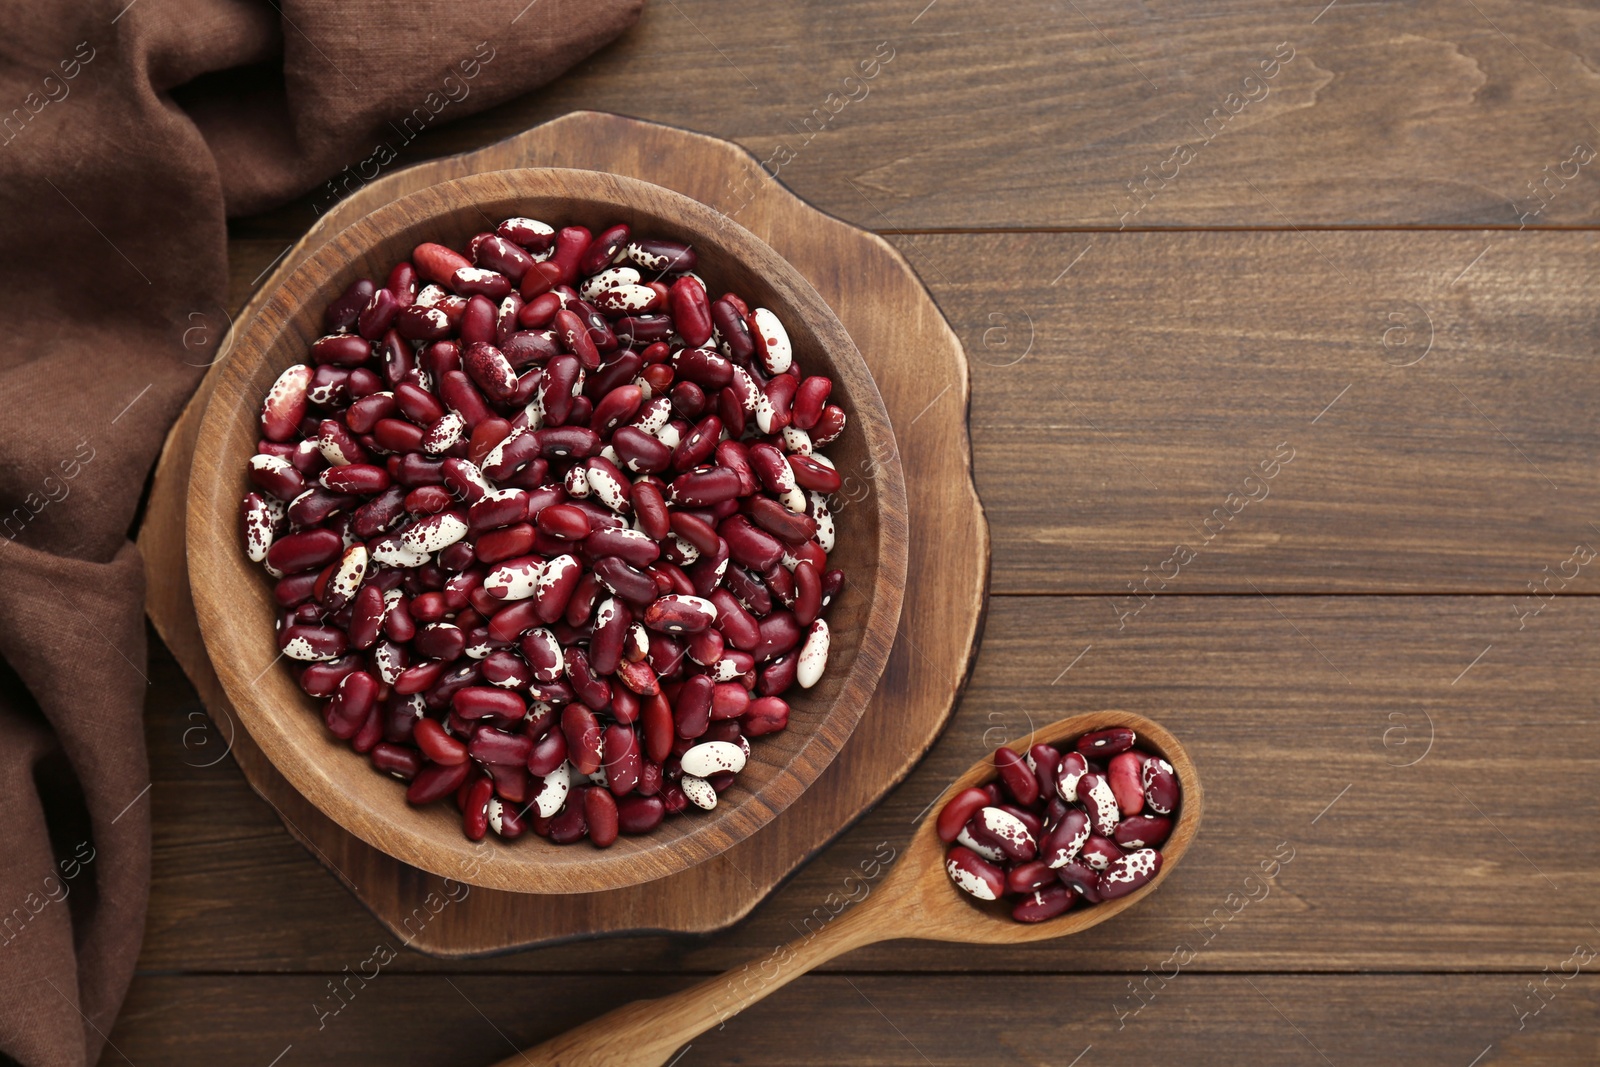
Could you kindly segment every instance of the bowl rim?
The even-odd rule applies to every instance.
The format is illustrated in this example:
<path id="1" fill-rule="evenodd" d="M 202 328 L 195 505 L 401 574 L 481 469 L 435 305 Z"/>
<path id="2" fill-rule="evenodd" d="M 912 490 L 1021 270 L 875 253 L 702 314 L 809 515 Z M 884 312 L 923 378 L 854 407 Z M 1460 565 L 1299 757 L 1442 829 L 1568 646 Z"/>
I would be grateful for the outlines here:
<path id="1" fill-rule="evenodd" d="M 269 761 L 299 793 L 347 832 L 398 860 L 439 876 L 487 888 L 526 893 L 592 892 L 631 886 L 681 872 L 713 858 L 765 827 L 817 780 L 851 737 L 888 661 L 902 606 L 908 552 L 904 478 L 889 416 L 866 362 L 827 303 L 791 263 L 737 221 L 683 194 L 636 178 L 572 168 L 539 167 L 477 172 L 412 191 L 354 221 L 300 260 L 240 330 L 222 365 L 198 431 L 187 496 L 186 547 L 193 598 L 203 640 L 225 691 Z M 222 588 L 229 576 L 248 573 L 259 586 L 261 572 L 239 549 L 236 532 L 238 499 L 246 487 L 244 471 L 201 459 L 242 419 L 249 419 L 252 435 L 260 398 L 249 383 L 308 303 L 328 299 L 329 283 L 371 247 L 403 230 L 422 226 L 471 202 L 562 198 L 621 211 L 666 212 L 680 230 L 703 237 L 713 233 L 718 247 L 738 262 L 763 261 L 768 283 L 784 298 L 790 321 L 803 321 L 829 359 L 858 417 L 851 420 L 873 459 L 870 476 L 877 512 L 877 576 L 848 671 L 833 702 L 759 792 L 747 792 L 666 841 L 656 834 L 618 840 L 639 845 L 589 850 L 585 863 L 542 864 L 523 842 L 499 842 L 492 857 L 460 834 L 444 835 L 420 820 L 395 820 L 346 788 L 347 775 L 292 735 L 283 720 L 304 710 L 269 706 L 238 657 L 224 622 L 232 613 Z M 516 863 L 493 862 L 502 846 Z M 347 744 L 322 734 L 329 745 L 350 753 Z"/>

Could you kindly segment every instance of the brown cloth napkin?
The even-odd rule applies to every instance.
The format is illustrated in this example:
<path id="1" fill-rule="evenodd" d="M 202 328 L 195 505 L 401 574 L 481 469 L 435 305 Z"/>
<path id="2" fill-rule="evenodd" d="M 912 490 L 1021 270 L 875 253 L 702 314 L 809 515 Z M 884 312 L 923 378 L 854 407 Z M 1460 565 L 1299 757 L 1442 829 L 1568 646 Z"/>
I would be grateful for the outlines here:
<path id="1" fill-rule="evenodd" d="M 259 211 L 321 184 L 319 207 L 416 156 L 405 148 L 420 132 L 539 87 L 634 23 L 643 0 L 419 0 L 406 4 L 350 0 L 97 0 L 82 5 L 0 0 L 0 415 L 0 852 L 0 1052 L 29 1067 L 94 1063 L 114 1023 L 138 956 L 149 884 L 150 792 L 140 713 L 147 685 L 142 560 L 127 538 L 140 494 L 164 434 L 211 359 L 226 325 L 226 216 Z"/>

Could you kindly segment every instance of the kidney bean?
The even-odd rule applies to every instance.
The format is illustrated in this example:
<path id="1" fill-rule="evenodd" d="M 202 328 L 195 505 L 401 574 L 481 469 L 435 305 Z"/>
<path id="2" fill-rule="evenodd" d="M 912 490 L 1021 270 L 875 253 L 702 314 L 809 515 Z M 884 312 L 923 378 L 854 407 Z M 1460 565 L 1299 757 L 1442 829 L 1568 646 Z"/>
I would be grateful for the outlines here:
<path id="1" fill-rule="evenodd" d="M 1084 775 L 1088 772 L 1088 764 L 1086 758 L 1079 752 L 1070 752 L 1062 755 L 1056 774 L 1056 791 L 1062 800 L 1069 803 L 1078 802 L 1078 788 Z"/>
<path id="2" fill-rule="evenodd" d="M 1085 756 L 1104 757 L 1127 751 L 1132 748 L 1137 738 L 1133 730 L 1122 727 L 1116 727 L 1083 735 L 1076 743 L 1076 750 Z"/>
<path id="3" fill-rule="evenodd" d="M 1135 814 L 1120 821 L 1114 835 L 1114 840 L 1125 849 L 1136 849 L 1144 847 L 1160 847 L 1170 835 L 1172 827 L 1172 820 L 1166 816 Z"/>
<path id="4" fill-rule="evenodd" d="M 1014 907 L 1011 914 L 1014 921 L 1026 923 L 1042 922 L 1061 915 L 1071 908 L 1075 899 L 1075 894 L 1064 885 L 1056 884 L 1043 886 L 1030 893 Z"/>
<path id="5" fill-rule="evenodd" d="M 1079 783 L 1078 794 L 1090 816 L 1096 832 L 1104 837 L 1111 837 L 1120 818 L 1120 812 L 1115 795 L 1104 775 L 1091 771 L 1083 776 Z"/>
<path id="6" fill-rule="evenodd" d="M 675 241 L 636 237 L 626 243 L 623 255 L 642 269 L 658 273 L 693 271 L 697 264 L 697 255 L 692 247 Z"/>
<path id="7" fill-rule="evenodd" d="M 1081 810 L 1072 807 L 1045 834 L 1040 850 L 1040 858 L 1052 868 L 1060 868 L 1075 860 L 1090 836 L 1089 817 Z"/>
<path id="8" fill-rule="evenodd" d="M 1164 760 L 1152 756 L 1144 764 L 1140 775 L 1146 801 L 1152 812 L 1162 815 L 1170 815 L 1177 805 L 1179 794 L 1179 787 L 1173 768 Z"/>
<path id="9" fill-rule="evenodd" d="M 603 754 L 603 734 L 602 729 L 593 711 L 581 704 L 569 704 L 561 713 L 561 730 L 566 739 L 570 761 L 580 773 L 591 775 L 600 768 Z"/>
<path id="10" fill-rule="evenodd" d="M 1157 850 L 1144 848 L 1115 859 L 1100 875 L 1098 889 L 1102 900 L 1116 899 L 1129 894 L 1145 885 L 1159 872 L 1162 856 Z"/>
<path id="11" fill-rule="evenodd" d="M 1039 796 L 1037 780 L 1022 758 L 1012 749 L 1003 746 L 996 749 L 993 758 L 1001 780 L 1009 794 L 1020 804 L 1025 806 L 1034 804 Z"/>
<path id="12" fill-rule="evenodd" d="M 406 798 L 409 803 L 419 806 L 427 805 L 454 793 L 467 778 L 471 770 L 469 761 L 457 764 L 447 765 L 427 763 L 419 770 L 406 791 Z"/>
<path id="13" fill-rule="evenodd" d="M 649 833 L 662 823 L 665 815 L 665 808 L 660 796 L 635 794 L 619 798 L 616 803 L 618 828 L 623 833 L 634 835 Z"/>
<path id="14" fill-rule="evenodd" d="M 947 852 L 945 861 L 947 873 L 958 888 L 980 900 L 995 900 L 1000 898 L 1006 890 L 1006 879 L 1003 870 L 965 847 L 956 845 Z"/>
<path id="15" fill-rule="evenodd" d="M 1142 767 L 1148 756 L 1136 750 L 1130 750 L 1113 756 L 1108 765 L 1107 779 L 1123 816 L 1135 815 L 1143 809 L 1145 801 L 1142 779 Z"/>

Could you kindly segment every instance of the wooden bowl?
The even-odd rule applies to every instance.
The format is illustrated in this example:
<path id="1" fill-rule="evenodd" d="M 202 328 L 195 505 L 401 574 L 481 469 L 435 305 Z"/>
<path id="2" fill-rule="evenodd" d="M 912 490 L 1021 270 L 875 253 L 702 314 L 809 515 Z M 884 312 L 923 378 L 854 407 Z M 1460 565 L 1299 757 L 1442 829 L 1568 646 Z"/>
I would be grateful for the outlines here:
<path id="1" fill-rule="evenodd" d="M 366 843 L 406 863 L 457 881 L 517 893 L 587 893 L 619 888 L 666 876 L 710 859 L 765 826 L 813 783 L 847 741 L 882 674 L 898 625 L 905 580 L 907 523 L 903 475 L 887 413 L 865 363 L 836 317 L 809 283 L 765 243 L 724 215 L 678 193 L 630 178 L 580 170 L 528 169 L 475 174 L 408 194 L 352 224 L 307 259 L 239 330 L 198 433 L 188 495 L 187 555 L 197 615 L 210 658 L 245 727 L 278 770 L 322 812 Z M 305 360 L 309 344 L 320 334 L 323 308 L 356 278 L 381 279 L 420 242 L 434 241 L 461 248 L 472 235 L 513 214 L 598 229 L 620 220 L 639 233 L 690 242 L 699 253 L 698 271 L 713 293 L 733 290 L 777 313 L 789 331 L 797 362 L 834 378 L 832 398 L 848 413 L 847 431 L 829 449 L 853 500 L 836 515 L 837 541 L 829 563 L 847 572 L 846 588 L 828 610 L 832 639 L 829 669 L 817 687 L 792 694 L 789 729 L 754 741 L 750 761 L 715 809 L 671 818 L 649 836 L 623 837 L 605 851 L 584 843 L 559 847 L 531 834 L 515 841 L 468 842 L 450 801 L 413 809 L 404 799 L 404 787 L 326 731 L 318 702 L 302 693 L 275 645 L 271 578 L 243 554 L 238 520 L 262 397 L 284 368 Z"/>

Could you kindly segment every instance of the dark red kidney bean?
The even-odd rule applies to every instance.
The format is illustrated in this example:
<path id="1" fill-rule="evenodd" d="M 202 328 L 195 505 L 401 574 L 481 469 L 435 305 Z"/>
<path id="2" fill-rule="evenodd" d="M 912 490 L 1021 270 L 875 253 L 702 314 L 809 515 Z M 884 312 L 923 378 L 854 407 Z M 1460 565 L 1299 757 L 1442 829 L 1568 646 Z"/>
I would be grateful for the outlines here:
<path id="1" fill-rule="evenodd" d="M 618 557 L 607 557 L 594 563 L 593 572 L 602 585 L 626 601 L 643 606 L 651 603 L 656 597 L 656 584 L 648 575 Z"/>
<path id="2" fill-rule="evenodd" d="M 842 479 L 835 470 L 824 465 L 809 456 L 795 454 L 788 457 L 795 481 L 801 489 L 827 494 L 838 492 L 842 486 Z"/>
<path id="3" fill-rule="evenodd" d="M 658 693 L 641 701 L 640 722 L 643 729 L 646 755 L 650 761 L 659 764 L 665 761 L 670 754 L 674 739 L 675 728 L 672 705 L 663 694 Z"/>
<path id="4" fill-rule="evenodd" d="M 583 790 L 583 810 L 589 838 L 596 847 L 607 848 L 617 840 L 619 827 L 619 815 L 615 800 L 610 792 L 598 787 L 589 787 Z"/>
<path id="5" fill-rule="evenodd" d="M 1048 885 L 1070 895 L 1070 891 L 1060 884 L 1055 871 L 1039 861 L 1031 861 L 1011 868 L 1007 873 L 1007 887 L 1010 892 L 1016 894 L 1030 894 Z"/>
<path id="6" fill-rule="evenodd" d="M 1075 750 L 1084 755 L 1097 758 L 1110 756 L 1132 748 L 1136 740 L 1135 731 L 1124 727 L 1116 727 L 1088 733 L 1078 739 L 1075 745 Z"/>
<path id="7" fill-rule="evenodd" d="M 420 278 L 441 286 L 448 286 L 457 270 L 471 265 L 467 258 L 447 247 L 436 243 L 423 243 L 413 249 L 411 259 Z"/>
<path id="8" fill-rule="evenodd" d="M 1142 779 L 1142 766 L 1149 756 L 1135 748 L 1112 757 L 1107 766 L 1107 779 L 1123 816 L 1136 815 L 1144 809 L 1145 801 Z"/>
<path id="9" fill-rule="evenodd" d="M 812 375 L 800 382 L 795 394 L 792 410 L 792 424 L 797 428 L 808 432 L 816 426 L 832 388 L 832 380 L 825 376 Z"/>
<path id="10" fill-rule="evenodd" d="M 268 549 L 266 560 L 272 567 L 285 574 L 292 574 L 321 568 L 339 557 L 343 551 L 343 542 L 337 533 L 327 529 L 313 529 L 291 534 L 278 538 Z"/>
<path id="11" fill-rule="evenodd" d="M 603 735 L 603 747 L 604 765 L 607 787 L 614 796 L 621 797 L 631 793 L 637 786 L 642 765 L 637 736 L 632 728 L 626 725 L 614 723 L 605 727 Z"/>
<path id="12" fill-rule="evenodd" d="M 552 321 L 552 326 L 561 342 L 585 370 L 597 370 L 600 365 L 599 351 L 588 330 L 587 325 L 574 311 L 564 308 L 556 313 Z"/>
<path id="13" fill-rule="evenodd" d="M 413 732 L 413 740 L 426 758 L 433 763 L 443 765 L 456 765 L 466 763 L 469 757 L 469 747 L 459 739 L 449 735 L 437 720 L 429 718 L 417 719 Z"/>
<path id="14" fill-rule="evenodd" d="M 484 680 L 497 687 L 513 689 L 525 688 L 534 681 L 532 669 L 521 657 L 510 651 L 502 649 L 492 652 L 480 661 L 480 665 Z"/>
<path id="15" fill-rule="evenodd" d="M 577 425 L 544 427 L 535 433 L 541 456 L 550 459 L 583 458 L 600 452 L 601 443 L 597 434 L 586 427 Z"/>
<path id="16" fill-rule="evenodd" d="M 461 802 L 461 828 L 469 841 L 482 841 L 484 834 L 490 832 L 490 801 L 494 796 L 494 777 L 475 777 L 466 788 L 466 797 Z"/>
<path id="17" fill-rule="evenodd" d="M 407 668 L 400 674 L 393 686 L 395 692 L 404 695 L 420 693 L 430 688 L 442 674 L 445 665 L 441 663 L 431 662 L 417 664 Z M 409 640 L 410 636 L 396 637 L 391 633 L 395 640 Z M 390 617 L 394 618 L 393 612 Z"/>
<path id="18" fill-rule="evenodd" d="M 1154 813 L 1168 815 L 1176 808 L 1179 798 L 1179 785 L 1172 767 L 1168 762 L 1158 757 L 1152 757 L 1143 766 L 1141 776 L 1146 802 Z"/>
<path id="19" fill-rule="evenodd" d="M 755 352 L 755 341 L 742 314 L 728 301 L 727 297 L 722 297 L 711 305 L 710 311 L 713 322 L 722 337 L 728 357 L 738 365 L 748 367 Z"/>
<path id="20" fill-rule="evenodd" d="M 736 564 L 730 564 L 724 574 L 723 584 L 746 609 L 755 616 L 760 617 L 770 613 L 774 605 L 770 590 L 760 579 Z"/>
<path id="21" fill-rule="evenodd" d="M 524 249 L 503 235 L 492 235 L 477 244 L 473 255 L 477 265 L 503 274 L 515 282 L 520 283 L 526 273 L 534 264 L 533 258 Z"/>
<path id="22" fill-rule="evenodd" d="M 665 808 L 659 796 L 634 794 L 619 798 L 616 803 L 618 828 L 623 833 L 634 835 L 649 833 L 662 823 L 665 815 Z"/>
<path id="23" fill-rule="evenodd" d="M 1008 747 L 1002 746 L 995 750 L 993 759 L 1001 780 L 1011 797 L 1024 806 L 1031 805 L 1036 802 L 1040 794 L 1036 777 L 1020 755 Z"/>
<path id="24" fill-rule="evenodd" d="M 682 439 L 672 455 L 672 467 L 679 471 L 687 471 L 707 461 L 711 456 L 718 442 L 723 429 L 721 420 L 715 415 L 709 415 L 699 422 L 691 432 Z"/>
<path id="25" fill-rule="evenodd" d="M 726 588 L 714 589 L 709 597 L 719 612 L 714 625 L 734 648 L 752 652 L 762 644 L 762 635 L 759 623 L 735 598 Z M 798 643 L 798 628 L 796 628 L 796 643 Z"/>
<path id="26" fill-rule="evenodd" d="M 451 701 L 451 707 L 456 713 L 469 720 L 493 717 L 509 721 L 521 719 L 526 712 L 526 706 L 521 697 L 507 690 L 486 686 L 469 686 L 455 691 Z"/>
<path id="27" fill-rule="evenodd" d="M 680 350 L 673 354 L 671 364 L 678 379 L 692 382 L 708 390 L 719 390 L 729 385 L 733 378 L 733 364 L 709 348 L 691 348 Z"/>
<path id="28" fill-rule="evenodd" d="M 1091 904 L 1100 902 L 1102 898 L 1100 892 L 1100 873 L 1091 868 L 1086 864 L 1075 860 L 1055 869 L 1057 876 L 1064 886 L 1071 889 L 1083 898 L 1085 902 Z"/>
<path id="29" fill-rule="evenodd" d="M 375 290 L 371 298 L 359 314 L 356 325 L 360 336 L 369 340 L 377 340 L 389 329 L 400 310 L 400 306 L 393 292 L 385 288 Z"/>
<path id="30" fill-rule="evenodd" d="M 1076 895 L 1064 885 L 1053 884 L 1041 887 L 1030 893 L 1013 907 L 1011 915 L 1014 921 L 1025 923 L 1043 922 L 1063 914 L 1071 908 Z"/>
<path id="31" fill-rule="evenodd" d="M 1040 743 L 1031 747 L 1028 754 L 1028 760 L 1032 764 L 1034 774 L 1039 784 L 1041 794 L 1047 798 L 1055 798 L 1056 771 L 1062 755 L 1054 746 Z"/>
<path id="32" fill-rule="evenodd" d="M 495 303 L 484 295 L 474 295 L 469 299 L 458 330 L 460 345 L 465 349 L 476 343 L 492 343 L 495 339 L 497 308 Z"/>
<path id="33" fill-rule="evenodd" d="M 562 308 L 560 296 L 547 292 L 543 292 L 529 299 L 523 294 L 526 301 L 517 316 L 517 323 L 527 331 L 543 330 L 551 324 L 555 314 Z"/>
<path id="34" fill-rule="evenodd" d="M 777 610 L 758 622 L 760 641 L 749 650 L 760 663 L 790 651 L 798 646 L 805 635 L 792 614 L 784 610 Z"/>
<path id="35" fill-rule="evenodd" d="M 458 268 L 452 276 L 449 286 L 455 293 L 465 297 L 481 295 L 497 301 L 510 293 L 513 285 L 506 276 L 494 271 L 470 265 Z"/>
<path id="36" fill-rule="evenodd" d="M 630 346 L 647 345 L 665 341 L 672 335 L 673 325 L 671 317 L 665 314 L 642 313 L 634 315 L 624 315 L 612 322 L 611 327 L 619 344 Z"/>
<path id="37" fill-rule="evenodd" d="M 695 675 L 686 679 L 673 705 L 673 716 L 677 735 L 686 738 L 700 738 L 709 726 L 714 687 L 712 680 L 706 675 Z"/>
<path id="38" fill-rule="evenodd" d="M 752 496 L 742 502 L 742 507 L 755 525 L 786 542 L 803 542 L 815 536 L 818 526 L 815 519 L 807 515 L 791 512 L 777 501 L 765 496 Z"/>
<path id="39" fill-rule="evenodd" d="M 742 565 L 757 571 L 765 571 L 778 564 L 782 558 L 784 550 L 783 544 L 767 532 L 756 527 L 743 514 L 734 514 L 723 521 L 717 528 L 717 533 L 727 542 L 730 557 Z"/>
<path id="40" fill-rule="evenodd" d="M 348 367 L 356 367 L 365 363 L 372 357 L 372 344 L 364 337 L 348 334 L 330 334 L 319 338 L 311 344 L 309 354 L 312 362 L 319 365 L 330 364 Z"/>
<path id="41" fill-rule="evenodd" d="M 787 728 L 790 709 L 786 701 L 777 696 L 763 696 L 752 701 L 740 723 L 740 729 L 746 737 L 753 738 L 781 731 Z"/>
<path id="42" fill-rule="evenodd" d="M 690 348 L 696 348 L 707 343 L 712 338 L 713 324 L 710 308 L 705 289 L 697 279 L 687 275 L 677 279 L 670 288 L 670 303 L 673 319 L 679 334 Z"/>
<path id="43" fill-rule="evenodd" d="M 1169 838 L 1172 828 L 1172 821 L 1168 816 L 1154 815 L 1134 815 L 1120 821 L 1113 836 L 1116 843 L 1126 849 L 1158 848 Z"/>
<path id="44" fill-rule="evenodd" d="M 561 711 L 561 730 L 567 741 L 568 757 L 575 768 L 585 775 L 592 775 L 600 768 L 603 752 L 603 733 L 593 711 L 581 704 L 570 704 Z"/>
<path id="45" fill-rule="evenodd" d="M 416 272 L 411 262 L 401 261 L 392 268 L 387 280 L 386 287 L 394 296 L 398 305 L 402 308 L 409 306 L 415 299 L 418 289 Z"/>
<path id="46" fill-rule="evenodd" d="M 524 766 L 532 753 L 533 745 L 532 739 L 520 734 L 512 734 L 487 726 L 480 726 L 475 732 L 468 747 L 469 756 L 483 763 L 513 766 Z"/>
<path id="47" fill-rule="evenodd" d="M 592 528 L 588 515 L 571 505 L 559 504 L 543 508 L 539 513 L 537 519 L 538 528 L 549 535 L 563 540 L 578 541 L 588 536 Z"/>
<path id="48" fill-rule="evenodd" d="M 564 732 L 560 729 L 552 729 L 536 742 L 531 750 L 526 765 L 529 773 L 538 777 L 542 777 L 552 773 L 567 759 L 568 747 Z"/>
<path id="49" fill-rule="evenodd" d="M 455 792 L 466 779 L 471 770 L 469 761 L 452 765 L 427 763 L 419 770 L 407 789 L 406 798 L 409 803 L 419 806 L 425 806 Z"/>
<path id="50" fill-rule="evenodd" d="M 369 759 L 376 769 L 408 782 L 413 780 L 422 767 L 422 757 L 416 750 L 386 741 L 380 741 L 373 746 L 369 754 Z"/>
<path id="51" fill-rule="evenodd" d="M 639 531 L 606 527 L 594 529 L 584 542 L 584 549 L 592 559 L 611 557 L 620 558 L 635 567 L 643 568 L 653 564 L 661 555 L 661 546 Z"/>
<path id="52" fill-rule="evenodd" d="M 362 278 L 352 282 L 336 300 L 329 304 L 324 314 L 324 327 L 329 333 L 347 330 L 355 325 L 362 309 L 367 305 L 376 290 L 376 285 L 369 279 Z"/>
<path id="53" fill-rule="evenodd" d="M 610 266 L 613 261 L 628 243 L 631 232 L 626 224 L 617 224 L 603 231 L 595 237 L 578 261 L 578 271 L 584 275 L 596 274 Z"/>
<path id="54" fill-rule="evenodd" d="M 589 665 L 587 654 L 582 648 L 573 647 L 567 650 L 564 657 L 564 664 L 567 678 L 579 700 L 589 707 L 603 710 L 609 707 L 611 700 L 611 685 L 594 673 Z"/>
<path id="55" fill-rule="evenodd" d="M 955 794 L 942 808 L 936 822 L 936 831 L 941 840 L 948 844 L 954 842 L 963 828 L 978 811 L 990 803 L 989 794 L 980 788 L 970 787 Z"/>
<path id="56" fill-rule="evenodd" d="M 590 428 L 598 433 L 607 433 L 635 416 L 643 400 L 642 390 L 636 385 L 628 384 L 619 386 L 604 394 L 595 407 L 590 420 Z"/>
<path id="57" fill-rule="evenodd" d="M 736 473 L 725 468 L 715 467 L 692 470 L 676 477 L 670 484 L 672 503 L 689 507 L 704 507 L 737 498 L 739 491 L 739 480 Z M 619 428 L 618 437 L 623 432 Z"/>
<path id="58" fill-rule="evenodd" d="M 552 842 L 558 844 L 571 844 L 582 839 L 588 832 L 583 800 L 582 790 L 575 790 L 570 796 L 565 806 L 559 814 L 549 821 L 549 837 Z"/>
<path id="59" fill-rule="evenodd" d="M 687 419 L 698 419 L 705 411 L 708 403 L 705 392 L 699 385 L 691 381 L 681 381 L 672 387 L 670 397 L 674 410 Z"/>
<path id="60" fill-rule="evenodd" d="M 406 341 L 438 341 L 447 338 L 454 329 L 449 316 L 442 308 L 413 304 L 400 312 L 395 319 L 395 332 Z"/>
<path id="61" fill-rule="evenodd" d="M 790 374 L 779 374 L 768 381 L 763 389 L 773 411 L 769 418 L 769 431 L 776 435 L 789 426 L 792 418 L 791 409 L 795 391 L 798 384 L 798 378 Z"/>

